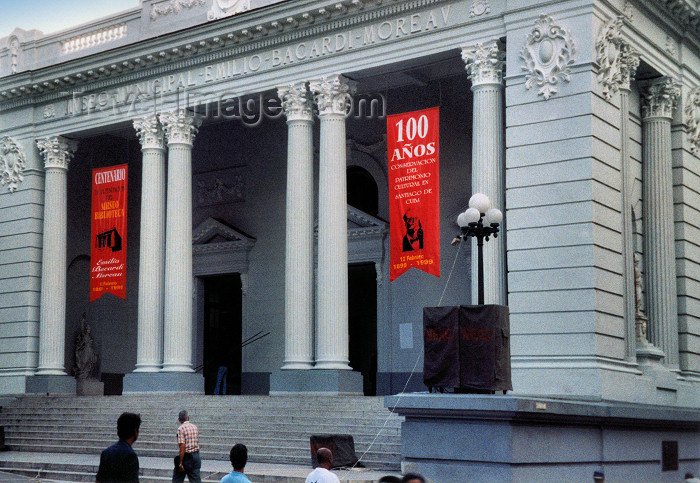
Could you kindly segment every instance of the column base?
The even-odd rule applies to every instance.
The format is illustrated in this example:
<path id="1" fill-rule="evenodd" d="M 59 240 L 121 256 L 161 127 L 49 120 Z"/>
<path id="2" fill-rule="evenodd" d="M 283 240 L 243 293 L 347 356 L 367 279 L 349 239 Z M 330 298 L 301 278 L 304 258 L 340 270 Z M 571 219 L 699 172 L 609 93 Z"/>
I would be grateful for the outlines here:
<path id="1" fill-rule="evenodd" d="M 26 393 L 31 394 L 76 394 L 76 379 L 73 377 L 65 375 L 36 375 L 26 378 Z"/>
<path id="2" fill-rule="evenodd" d="M 270 385 L 270 394 L 275 395 L 298 394 L 296 393 L 331 395 L 363 395 L 363 378 L 360 372 L 344 370 L 281 370 L 271 374 Z"/>
<path id="3" fill-rule="evenodd" d="M 204 394 L 204 378 L 202 374 L 196 373 L 166 372 L 151 373 L 141 372 L 134 372 L 125 375 L 123 381 L 123 394 L 163 392 L 170 393 L 183 393 Z"/>

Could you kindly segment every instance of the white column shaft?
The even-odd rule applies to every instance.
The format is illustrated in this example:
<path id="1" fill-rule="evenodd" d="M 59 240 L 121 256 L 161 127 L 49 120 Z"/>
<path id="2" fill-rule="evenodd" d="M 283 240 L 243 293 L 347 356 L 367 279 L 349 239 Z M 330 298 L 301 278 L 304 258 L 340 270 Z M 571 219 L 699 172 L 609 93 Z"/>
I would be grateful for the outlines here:
<path id="1" fill-rule="evenodd" d="M 319 206 L 317 303 L 316 369 L 349 369 L 348 296 L 347 211 L 346 160 L 346 129 L 344 116 L 337 114 L 322 114 L 320 131 Z"/>
<path id="2" fill-rule="evenodd" d="M 285 356 L 283 369 L 310 369 L 313 365 L 313 204 L 313 120 L 288 120 L 288 144 L 285 271 Z"/>
<path id="3" fill-rule="evenodd" d="M 43 237 L 40 324 L 39 357 L 38 375 L 66 375 L 64 367 L 65 351 L 66 280 L 67 262 L 66 258 L 67 238 L 67 168 L 47 168 L 45 174 L 44 227 Z"/>
<path id="4" fill-rule="evenodd" d="M 141 209 L 141 221 L 139 273 L 138 320 L 137 359 L 135 372 L 156 372 L 161 369 L 163 361 L 163 328 L 165 265 L 165 198 L 166 194 L 165 183 L 166 174 L 165 167 L 165 150 L 157 148 L 143 148 L 143 155 Z"/>
<path id="5" fill-rule="evenodd" d="M 650 341 L 665 352 L 665 364 L 669 366 L 679 366 L 678 348 L 676 268 L 675 259 L 671 134 L 671 119 L 666 117 L 648 117 L 643 120 L 643 212 L 646 307 L 650 325 L 649 329 Z"/>
<path id="6" fill-rule="evenodd" d="M 504 127 L 503 120 L 503 84 L 481 84 L 473 86 L 473 138 L 472 161 L 472 193 L 482 193 L 488 196 L 491 201 L 491 206 L 505 211 Z M 497 238 L 490 238 L 483 246 L 484 276 L 484 304 L 494 304 L 507 305 L 505 231 L 502 226 Z M 476 241 L 472 242 L 472 288 L 473 300 L 477 300 L 477 258 Z"/>
<path id="7" fill-rule="evenodd" d="M 192 239 L 192 195 L 191 144 L 169 143 L 166 227 L 166 242 L 164 314 L 164 349 L 163 370 L 171 372 L 192 372 L 192 320 L 193 298 Z"/>

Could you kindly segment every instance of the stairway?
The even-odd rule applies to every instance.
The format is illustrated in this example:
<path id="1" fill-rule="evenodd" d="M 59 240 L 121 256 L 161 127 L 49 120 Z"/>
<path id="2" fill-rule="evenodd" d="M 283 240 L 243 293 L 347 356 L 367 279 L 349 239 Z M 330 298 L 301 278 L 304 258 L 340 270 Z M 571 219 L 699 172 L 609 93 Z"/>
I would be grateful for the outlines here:
<path id="1" fill-rule="evenodd" d="M 299 395 L 295 396 L 208 396 L 173 394 L 154 394 L 98 397 L 54 396 L 19 396 L 0 410 L 0 425 L 5 427 L 6 443 L 13 452 L 62 453 L 99 455 L 102 450 L 116 441 L 116 419 L 123 411 L 140 413 L 142 420 L 139 437 L 134 447 L 140 457 L 172 458 L 177 452 L 175 433 L 178 426 L 177 415 L 180 409 L 188 409 L 190 420 L 199 427 L 201 454 L 204 460 L 228 461 L 228 453 L 234 443 L 243 443 L 249 448 L 249 462 L 310 466 L 309 437 L 313 434 L 351 434 L 354 438 L 356 453 L 366 467 L 378 470 L 397 471 L 400 467 L 401 449 L 400 426 L 403 419 L 384 408 L 381 397 Z M 81 481 L 76 475 L 76 479 L 65 477 L 65 481 Z M 61 468 L 67 475 L 71 468 Z M 85 470 L 76 467 L 76 473 Z"/>

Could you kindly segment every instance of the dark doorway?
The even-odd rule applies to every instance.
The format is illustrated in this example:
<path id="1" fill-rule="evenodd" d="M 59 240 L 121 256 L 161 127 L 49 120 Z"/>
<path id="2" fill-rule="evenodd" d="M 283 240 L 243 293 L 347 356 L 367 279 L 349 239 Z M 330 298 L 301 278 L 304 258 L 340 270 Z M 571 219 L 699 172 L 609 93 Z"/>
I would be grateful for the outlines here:
<path id="1" fill-rule="evenodd" d="M 374 263 L 349 265 L 348 293 L 349 297 L 349 356 L 352 369 L 362 373 L 363 377 L 364 395 L 369 396 L 376 396 L 377 348 L 377 295 L 376 272 Z"/>
<path id="2" fill-rule="evenodd" d="M 203 369 L 205 380 L 205 394 L 241 394 L 241 374 L 242 366 L 241 362 L 242 324 L 242 303 L 241 280 L 238 274 L 204 278 L 204 347 L 203 354 L 204 364 Z M 223 387 L 223 367 L 226 373 L 225 392 Z M 217 393 L 217 380 L 219 385 Z"/>
<path id="3" fill-rule="evenodd" d="M 376 183 L 371 174 L 361 167 L 354 166 L 347 169 L 347 203 L 352 206 L 364 212 L 373 216 L 377 216 L 378 212 L 378 188 Z"/>

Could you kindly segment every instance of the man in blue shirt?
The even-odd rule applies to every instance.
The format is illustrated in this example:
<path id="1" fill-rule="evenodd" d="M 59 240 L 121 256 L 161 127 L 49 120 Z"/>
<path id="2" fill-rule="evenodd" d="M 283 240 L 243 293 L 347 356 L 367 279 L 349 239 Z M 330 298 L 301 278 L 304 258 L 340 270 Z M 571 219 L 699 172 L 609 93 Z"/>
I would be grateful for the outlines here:
<path id="1" fill-rule="evenodd" d="M 106 449 L 101 453 L 99 469 L 96 478 L 97 483 L 139 483 L 139 465 L 138 458 L 132 447 L 138 436 L 141 422 L 140 415 L 132 413 L 126 412 L 120 415 L 117 422 L 117 432 L 119 441 Z"/>
<path id="2" fill-rule="evenodd" d="M 249 479 L 244 474 L 244 468 L 247 462 L 247 458 L 248 454 L 246 445 L 240 444 L 235 444 L 230 451 L 230 460 L 233 467 L 233 471 L 222 479 L 220 483 L 251 483 Z"/>

